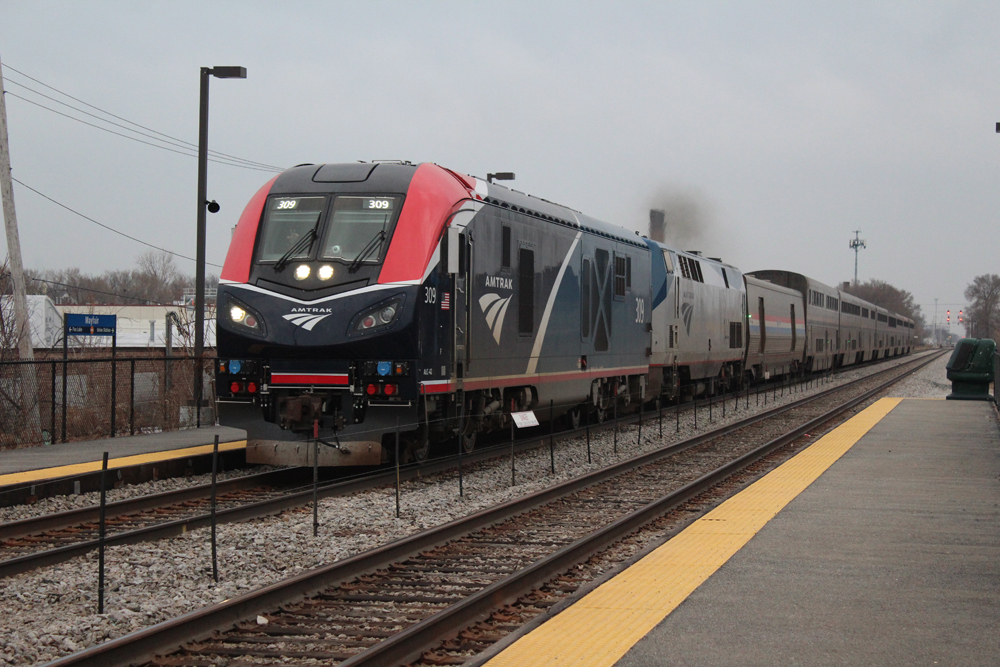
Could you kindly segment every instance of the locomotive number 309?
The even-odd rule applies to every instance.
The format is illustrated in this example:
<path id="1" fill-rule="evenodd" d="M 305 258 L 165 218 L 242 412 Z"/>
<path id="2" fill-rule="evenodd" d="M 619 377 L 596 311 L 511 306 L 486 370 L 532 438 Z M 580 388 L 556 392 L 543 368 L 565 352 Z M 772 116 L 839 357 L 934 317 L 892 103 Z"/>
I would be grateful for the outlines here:
<path id="1" fill-rule="evenodd" d="M 432 304 L 436 302 L 436 287 L 425 287 L 425 303 Z"/>
<path id="2" fill-rule="evenodd" d="M 644 300 L 641 298 L 636 298 L 636 316 L 635 323 L 642 323 L 644 320 Z"/>

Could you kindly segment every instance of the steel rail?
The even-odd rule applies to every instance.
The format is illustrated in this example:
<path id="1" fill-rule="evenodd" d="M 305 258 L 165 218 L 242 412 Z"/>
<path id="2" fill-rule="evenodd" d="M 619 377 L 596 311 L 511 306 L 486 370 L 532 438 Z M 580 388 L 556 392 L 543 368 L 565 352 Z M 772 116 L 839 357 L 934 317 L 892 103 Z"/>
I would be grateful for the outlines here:
<path id="1" fill-rule="evenodd" d="M 99 504 L 85 507 L 0 524 L 0 541 L 61 529 L 99 520 Z M 106 505 L 106 515 L 108 519 L 195 500 L 207 499 L 210 495 L 211 484 L 204 484 L 112 502 Z M 216 491 L 220 495 L 270 484 L 284 484 L 288 478 L 302 473 L 298 467 L 253 474 L 218 482 Z"/>
<path id="2" fill-rule="evenodd" d="M 282 496 L 216 511 L 216 524 L 233 523 L 275 514 L 310 504 L 313 498 L 311 487 L 300 486 L 298 490 Z M 67 561 L 99 548 L 100 540 L 89 540 L 0 561 L 0 578 Z M 201 514 L 109 535 L 105 539 L 105 546 L 117 546 L 168 538 L 211 525 L 211 514 Z M 14 526 L 6 535 L 0 535 L 0 539 L 8 539 L 74 525 L 64 517 L 75 514 L 87 517 L 79 522 L 97 520 L 98 505 L 68 512 L 3 524 L 3 528 Z M 319 485 L 317 498 L 337 497 L 381 487 L 395 480 L 394 469 L 359 475 L 355 478 Z M 163 499 L 168 496 L 169 504 L 209 497 L 210 484 L 118 502 L 131 503 L 134 511 L 165 507 Z M 421 476 L 449 471 L 457 466 L 458 456 L 449 456 L 401 468 L 400 481 L 410 481 Z M 504 455 L 511 450 L 505 445 L 463 455 L 465 464 Z M 517 452 L 539 447 L 537 436 L 517 443 Z M 42 528 L 35 530 L 25 528 L 33 522 Z M 127 514 L 121 507 L 115 516 Z"/>
<path id="3" fill-rule="evenodd" d="M 836 386 L 772 409 L 759 412 L 742 420 L 692 437 L 640 456 L 659 456 L 673 454 L 820 399 L 854 384 L 899 369 L 895 366 L 843 385 Z M 200 514 L 114 534 L 105 538 L 105 546 L 119 546 L 173 537 L 211 525 L 211 514 Z M 271 515 L 310 504 L 313 497 L 311 487 L 278 497 L 217 511 L 215 520 L 219 524 L 239 522 Z M 94 539 L 0 561 L 0 578 L 67 561 L 99 548 L 100 542 Z M 395 471 L 387 470 L 364 474 L 351 479 L 321 485 L 316 495 L 320 498 L 337 497 L 380 487 L 395 481 Z M 424 475 L 449 471 L 458 466 L 458 455 L 453 455 L 402 467 L 400 481 L 410 481 Z M 510 451 L 509 445 L 503 444 L 462 456 L 465 464 L 507 455 Z M 519 452 L 541 447 L 546 435 L 535 434 L 518 442 L 515 449 Z M 585 427 L 556 434 L 561 441 L 584 434 Z M 638 414 L 618 419 L 620 424 L 629 424 L 638 421 Z M 596 429 L 614 428 L 613 420 L 590 427 Z M 206 498 L 209 491 L 209 484 L 183 491 L 203 490 Z M 919 367 L 936 359 L 934 355 Z M 908 363 L 921 363 L 916 359 Z M 83 508 L 96 512 L 96 508 Z"/>
<path id="4" fill-rule="evenodd" d="M 47 663 L 45 667 L 114 667 L 145 661 L 162 652 L 173 651 L 186 642 L 201 640 L 244 620 L 327 589 L 472 532 L 525 512 L 576 491 L 617 476 L 694 445 L 687 441 L 653 452 L 649 452 L 525 496 L 331 564 L 315 568 L 291 578 L 135 632 Z M 585 538 L 457 604 L 455 611 L 444 610 L 341 664 L 345 665 L 380 664 L 411 659 L 430 642 L 469 624 L 470 620 L 484 615 L 489 605 L 508 601 L 570 565 L 574 554 L 591 554 L 603 548 Z M 596 532 L 612 542 L 642 523 L 640 516 L 657 516 L 707 488 L 743 466 L 749 465 L 812 429 L 860 403 L 932 362 L 935 356 L 755 450 L 648 506 Z M 700 442 L 731 432 L 728 427 L 690 439 Z M 784 406 L 770 416 L 786 411 L 791 406 Z"/>
<path id="5" fill-rule="evenodd" d="M 434 643 L 488 617 L 492 611 L 511 603 L 547 581 L 711 488 L 841 414 L 874 396 L 930 363 L 932 359 L 907 371 L 797 427 L 667 495 L 609 524 L 502 580 L 340 663 L 338 667 L 353 667 L 408 663 L 416 660 Z"/>

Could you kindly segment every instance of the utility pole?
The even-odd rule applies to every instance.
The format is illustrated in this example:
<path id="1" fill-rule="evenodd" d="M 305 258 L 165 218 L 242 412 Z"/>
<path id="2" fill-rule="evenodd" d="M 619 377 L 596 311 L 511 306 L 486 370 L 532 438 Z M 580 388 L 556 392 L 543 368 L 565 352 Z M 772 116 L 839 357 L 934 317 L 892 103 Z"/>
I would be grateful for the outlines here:
<path id="1" fill-rule="evenodd" d="M 0 193 L 2 199 L 9 263 L 13 287 L 13 296 L 15 323 L 15 333 L 18 341 L 19 359 L 26 361 L 34 361 L 26 297 L 26 290 L 13 193 L 3 78 L 2 63 L 0 63 Z M 21 374 L 22 409 L 28 421 L 27 436 L 35 442 L 40 441 L 40 428 L 37 385 L 34 366 L 30 364 L 23 364 Z"/>
<path id="2" fill-rule="evenodd" d="M 855 253 L 854 285 L 857 286 L 858 282 L 858 254 L 860 249 L 866 248 L 866 241 L 859 239 L 860 230 L 855 230 L 855 238 L 849 241 L 849 246 Z"/>

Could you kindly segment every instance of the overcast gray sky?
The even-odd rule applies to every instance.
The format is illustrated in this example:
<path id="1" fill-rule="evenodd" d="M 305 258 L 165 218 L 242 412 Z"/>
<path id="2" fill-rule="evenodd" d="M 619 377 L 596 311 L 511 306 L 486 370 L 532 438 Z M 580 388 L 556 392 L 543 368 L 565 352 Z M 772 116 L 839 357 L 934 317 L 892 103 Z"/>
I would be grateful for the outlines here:
<path id="1" fill-rule="evenodd" d="M 189 142 L 197 141 L 199 66 L 243 65 L 248 80 L 211 80 L 211 149 L 273 165 L 381 159 L 431 161 L 478 176 L 501 169 L 517 172 L 516 188 L 645 233 L 650 204 L 670 192 L 697 201 L 706 229 L 692 247 L 748 270 L 777 267 L 799 271 L 831 284 L 852 278 L 854 255 L 847 245 L 856 228 L 869 245 L 860 255 L 859 279 L 879 278 L 912 292 L 930 321 L 935 297 L 957 311 L 966 285 L 976 274 L 1000 272 L 1000 137 L 993 129 L 1000 116 L 1000 2 L 659 2 L 653 3 L 517 2 L 52 2 L 0 0 L 0 48 L 9 92 L 67 111 L 11 82 L 57 96 L 6 67 L 10 67 L 97 107 Z M 153 244 L 194 256 L 197 161 L 92 129 L 8 95 L 7 106 L 14 177 L 73 209 Z M 24 262 L 30 268 L 128 269 L 144 247 L 92 225 L 15 184 Z M 208 193 L 223 209 L 209 218 L 208 261 L 222 264 L 233 225 L 247 200 L 271 174 L 212 163 Z M 194 274 L 193 262 L 177 260 L 183 272 Z"/>

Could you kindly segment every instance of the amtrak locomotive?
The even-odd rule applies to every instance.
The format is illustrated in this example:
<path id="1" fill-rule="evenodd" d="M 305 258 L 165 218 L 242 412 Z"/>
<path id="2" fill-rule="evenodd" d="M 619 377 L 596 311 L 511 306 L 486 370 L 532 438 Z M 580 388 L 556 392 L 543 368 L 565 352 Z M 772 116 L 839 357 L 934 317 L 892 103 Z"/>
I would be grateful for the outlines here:
<path id="1" fill-rule="evenodd" d="M 318 441 L 321 465 L 375 465 L 389 460 L 399 432 L 406 460 L 426 458 L 431 443 L 455 439 L 471 451 L 479 433 L 507 427 L 510 412 L 541 408 L 542 419 L 565 417 L 578 424 L 585 410 L 594 421 L 658 398 L 681 400 L 722 391 L 755 379 L 828 368 L 909 352 L 913 322 L 798 274 L 773 270 L 744 275 L 732 265 L 669 247 L 562 206 L 432 164 L 356 163 L 297 166 L 269 181 L 249 202 L 237 225 L 219 284 L 216 380 L 220 422 L 248 430 L 248 461 L 306 465 Z"/>

